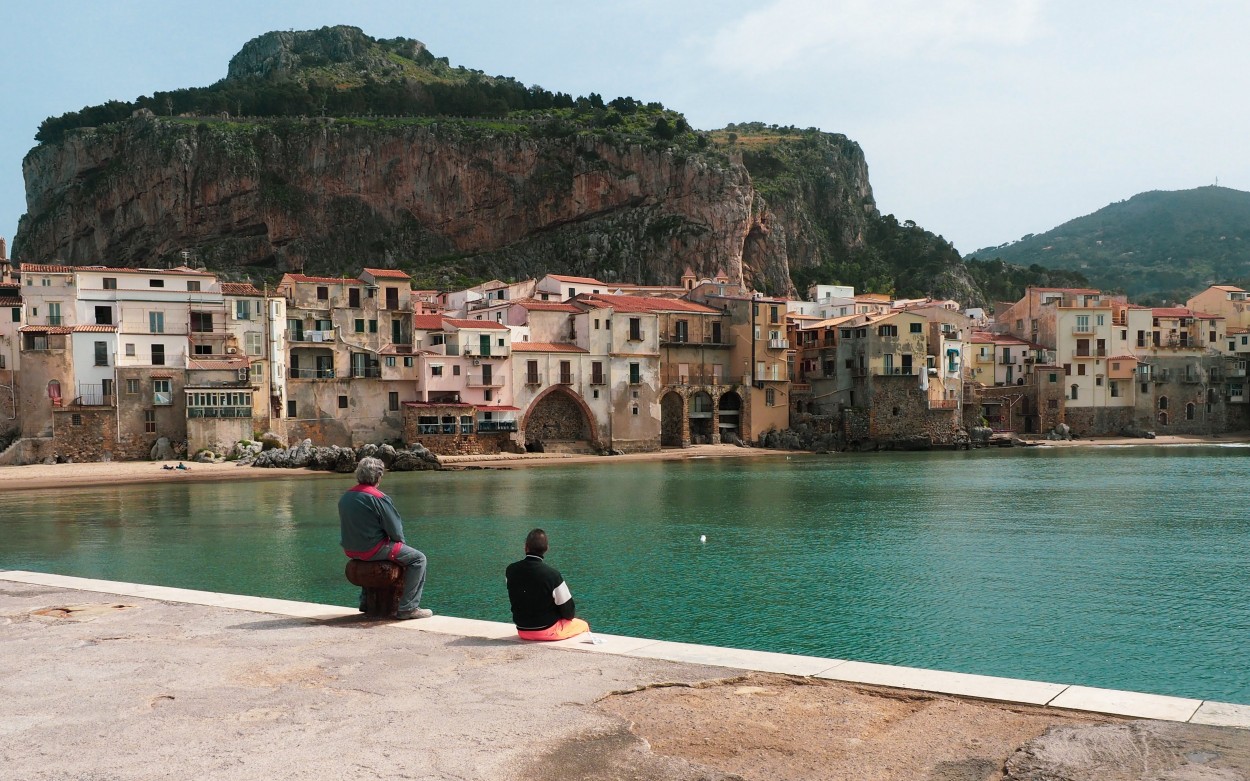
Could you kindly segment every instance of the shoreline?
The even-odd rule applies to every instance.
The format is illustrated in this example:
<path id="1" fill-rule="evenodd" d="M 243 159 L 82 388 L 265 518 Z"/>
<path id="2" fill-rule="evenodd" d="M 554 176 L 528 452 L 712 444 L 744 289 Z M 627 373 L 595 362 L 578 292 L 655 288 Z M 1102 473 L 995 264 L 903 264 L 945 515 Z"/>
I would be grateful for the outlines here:
<path id="1" fill-rule="evenodd" d="M 178 461 L 128 461 L 25 465 L 0 467 L 0 492 L 168 482 L 217 482 L 221 481 L 331 477 L 342 480 L 342 474 L 306 469 L 269 469 L 241 466 L 236 463 L 196 463 L 182 460 L 190 468 L 186 471 L 161 468 L 176 465 Z M 447 472 L 474 469 L 519 469 L 559 465 L 607 464 L 625 462 L 650 462 L 759 457 L 805 457 L 821 455 L 807 451 L 794 451 L 725 445 L 698 445 L 687 448 L 672 448 L 649 452 L 609 456 L 551 453 L 507 454 L 439 457 Z M 1250 433 L 1243 434 L 1197 436 L 1165 435 L 1150 439 L 1122 437 L 1095 437 L 1064 441 L 1038 439 L 1028 440 L 1029 446 L 1066 448 L 1083 447 L 1250 446 Z M 860 453 L 828 454 L 854 456 Z"/>

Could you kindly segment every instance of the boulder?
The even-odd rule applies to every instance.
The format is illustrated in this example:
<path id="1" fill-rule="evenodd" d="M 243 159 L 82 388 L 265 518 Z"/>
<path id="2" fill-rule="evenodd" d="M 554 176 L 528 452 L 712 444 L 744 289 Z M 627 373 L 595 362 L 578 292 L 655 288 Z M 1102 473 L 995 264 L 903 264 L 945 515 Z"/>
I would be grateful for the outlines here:
<path id="1" fill-rule="evenodd" d="M 263 450 L 270 450 L 276 448 L 286 449 L 286 445 L 283 439 L 273 432 L 267 432 L 261 436 L 260 441 Z"/>
<path id="2" fill-rule="evenodd" d="M 174 450 L 170 440 L 166 437 L 160 437 L 153 446 L 150 452 L 150 460 L 157 461 L 163 461 L 172 460 L 176 458 Z"/>

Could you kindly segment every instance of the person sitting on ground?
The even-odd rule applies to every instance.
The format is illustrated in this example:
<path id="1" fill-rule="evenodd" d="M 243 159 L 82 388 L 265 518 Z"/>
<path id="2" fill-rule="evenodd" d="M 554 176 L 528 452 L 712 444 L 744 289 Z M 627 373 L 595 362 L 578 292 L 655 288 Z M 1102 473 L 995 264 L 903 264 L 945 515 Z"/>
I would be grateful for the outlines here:
<path id="1" fill-rule="evenodd" d="M 549 641 L 566 639 L 590 631 L 587 622 L 575 616 L 575 605 L 569 589 L 560 573 L 543 560 L 549 546 L 546 531 L 534 528 L 527 536 L 525 543 L 525 558 L 509 565 L 505 573 L 512 614 L 520 638 L 528 640 Z"/>
<path id="2" fill-rule="evenodd" d="M 385 470 L 384 464 L 379 458 L 365 457 L 360 460 L 355 471 L 357 485 L 345 493 L 338 502 L 341 530 L 341 545 L 349 558 L 365 561 L 390 560 L 404 567 L 404 585 L 396 617 L 400 620 L 426 618 L 434 615 L 432 610 L 419 607 L 426 576 L 427 558 L 423 553 L 405 544 L 402 520 L 390 498 L 377 488 Z M 361 589 L 360 610 L 365 611 L 365 591 Z"/>
<path id="3" fill-rule="evenodd" d="M 188 471 L 191 469 L 188 467 L 183 463 L 179 462 L 175 469 L 179 470 Z"/>

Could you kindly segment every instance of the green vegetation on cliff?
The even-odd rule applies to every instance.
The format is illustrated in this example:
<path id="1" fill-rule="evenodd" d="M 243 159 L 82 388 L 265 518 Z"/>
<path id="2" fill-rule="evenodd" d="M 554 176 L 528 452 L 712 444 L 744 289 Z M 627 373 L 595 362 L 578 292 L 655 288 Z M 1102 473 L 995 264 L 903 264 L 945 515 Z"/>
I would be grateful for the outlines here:
<path id="1" fill-rule="evenodd" d="M 1010 263 L 1050 269 L 1074 269 L 1088 277 L 1091 286 L 1129 294 L 1133 300 L 1144 304 L 1183 301 L 1213 283 L 1250 284 L 1250 193 L 1219 187 L 1203 187 L 1184 191 L 1155 191 L 1140 194 L 1063 224 L 1045 233 L 1026 236 L 1016 242 L 975 251 L 970 258 L 997 258 Z"/>

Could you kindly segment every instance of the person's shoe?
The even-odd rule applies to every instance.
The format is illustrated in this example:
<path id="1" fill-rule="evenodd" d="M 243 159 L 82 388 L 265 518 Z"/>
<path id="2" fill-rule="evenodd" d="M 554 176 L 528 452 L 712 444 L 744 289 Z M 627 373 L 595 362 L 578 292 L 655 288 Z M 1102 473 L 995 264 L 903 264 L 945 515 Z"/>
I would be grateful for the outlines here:
<path id="1" fill-rule="evenodd" d="M 397 620 L 405 620 L 418 619 L 431 617 L 435 614 L 431 609 L 421 608 L 410 611 L 399 611 L 396 616 Z"/>

